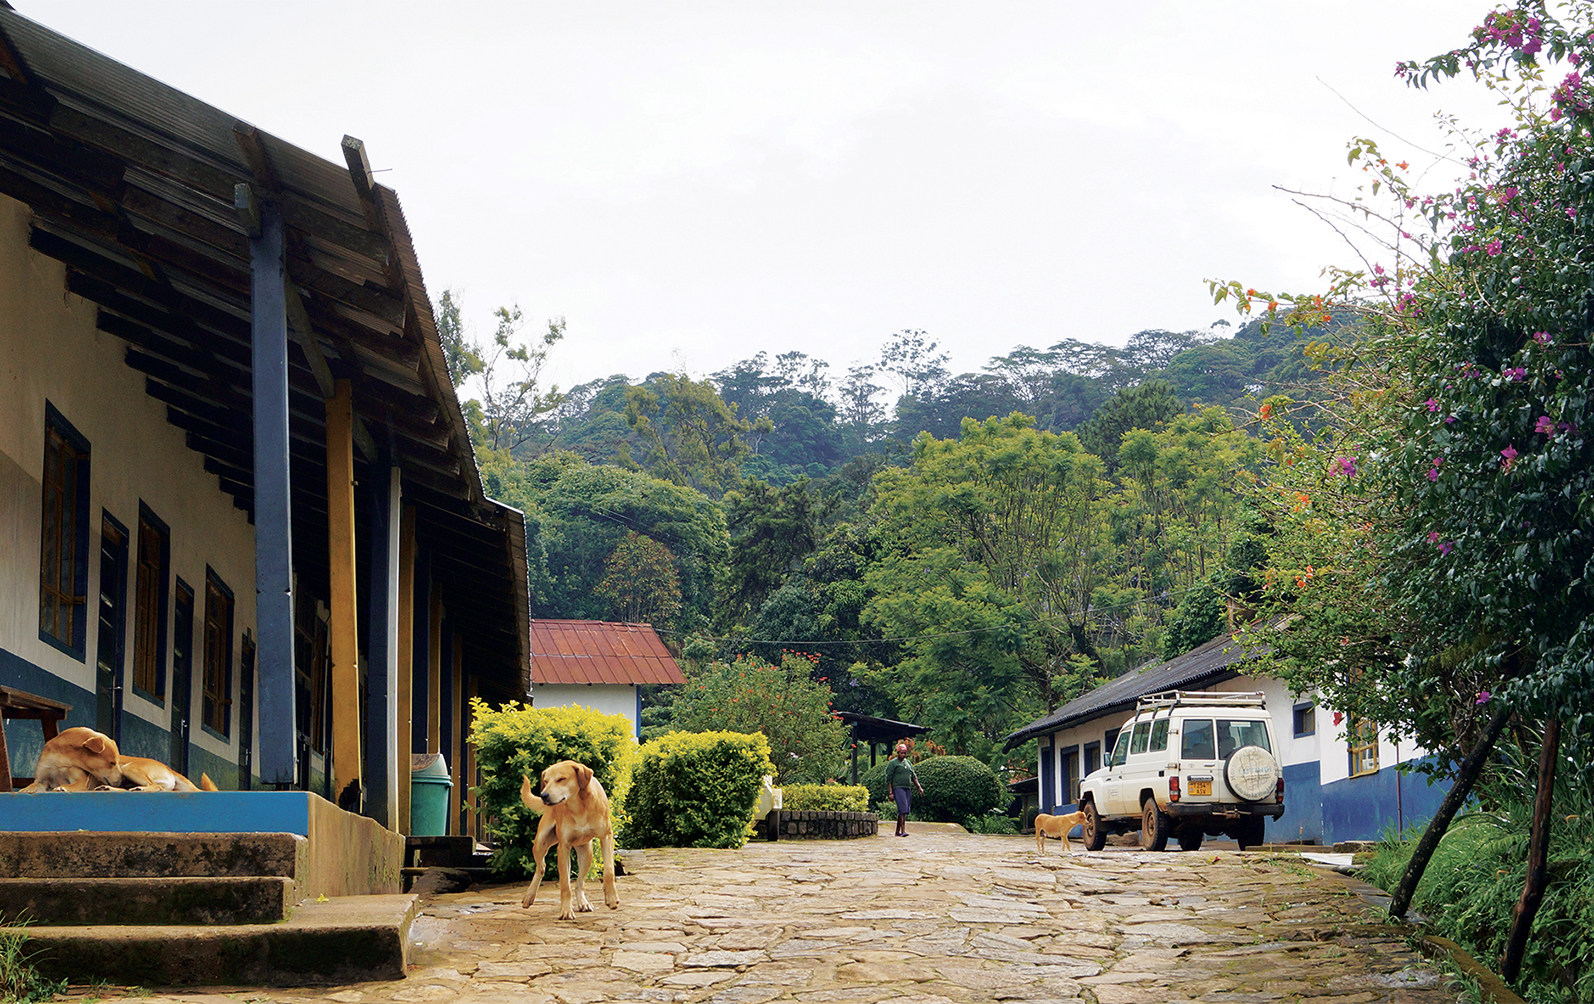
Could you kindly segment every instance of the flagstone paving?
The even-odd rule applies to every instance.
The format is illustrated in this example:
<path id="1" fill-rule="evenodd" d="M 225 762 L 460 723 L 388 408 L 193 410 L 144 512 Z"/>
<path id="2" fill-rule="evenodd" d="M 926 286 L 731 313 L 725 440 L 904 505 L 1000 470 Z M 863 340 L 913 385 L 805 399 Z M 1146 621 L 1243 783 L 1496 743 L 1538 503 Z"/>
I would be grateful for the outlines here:
<path id="1" fill-rule="evenodd" d="M 752 843 L 740 850 L 650 849 L 637 855 L 619 885 L 621 907 L 557 921 L 557 887 L 545 883 L 533 908 L 520 908 L 521 887 L 487 886 L 426 900 L 412 932 L 413 967 L 406 981 L 341 987 L 173 992 L 141 998 L 149 1004 L 249 1001 L 296 1004 L 458 1001 L 488 1004 L 594 1004 L 601 1001 L 700 1004 L 765 1004 L 770 1001 L 927 1004 L 1070 1001 L 1104 1004 L 1233 1004 L 1301 1001 L 1321 1004 L 1455 1002 L 1458 994 L 1341 878 L 1288 854 L 1222 849 L 1157 854 L 1127 849 L 1036 853 L 1033 838 L 980 836 L 941 830 L 847 841 Z"/>

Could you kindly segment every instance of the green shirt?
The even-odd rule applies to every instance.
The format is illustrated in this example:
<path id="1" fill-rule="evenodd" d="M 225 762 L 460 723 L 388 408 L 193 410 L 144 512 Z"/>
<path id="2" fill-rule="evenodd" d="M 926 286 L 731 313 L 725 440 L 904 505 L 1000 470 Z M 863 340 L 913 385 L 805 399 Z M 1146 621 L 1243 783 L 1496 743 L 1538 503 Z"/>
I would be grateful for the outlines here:
<path id="1" fill-rule="evenodd" d="M 912 787 L 917 785 L 916 773 L 912 765 L 905 759 L 892 758 L 888 761 L 885 778 L 888 791 L 900 787 Z"/>

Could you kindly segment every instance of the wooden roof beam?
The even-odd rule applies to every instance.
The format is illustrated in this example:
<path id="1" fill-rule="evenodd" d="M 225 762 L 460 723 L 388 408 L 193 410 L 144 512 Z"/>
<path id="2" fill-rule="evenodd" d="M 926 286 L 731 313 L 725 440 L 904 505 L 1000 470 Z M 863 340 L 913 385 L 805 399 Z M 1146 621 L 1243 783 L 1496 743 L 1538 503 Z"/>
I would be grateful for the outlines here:
<path id="1" fill-rule="evenodd" d="M 392 237 L 388 231 L 384 217 L 376 203 L 374 176 L 363 141 L 345 134 L 341 143 L 346 162 L 363 212 L 369 226 L 380 234 L 387 247 L 384 264 L 384 275 L 390 290 L 402 291 L 404 287 L 404 277 L 398 265 L 397 257 L 392 248 Z"/>

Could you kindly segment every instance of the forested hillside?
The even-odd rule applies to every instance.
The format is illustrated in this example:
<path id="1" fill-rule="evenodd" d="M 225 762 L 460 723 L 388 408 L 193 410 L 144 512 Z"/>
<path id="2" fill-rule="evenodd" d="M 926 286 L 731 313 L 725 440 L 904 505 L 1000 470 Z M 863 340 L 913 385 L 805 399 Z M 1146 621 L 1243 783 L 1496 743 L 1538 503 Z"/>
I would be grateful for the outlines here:
<path id="1" fill-rule="evenodd" d="M 458 304 L 447 293 L 438 311 L 473 422 L 489 493 L 527 512 L 535 616 L 642 620 L 654 624 L 691 671 L 746 654 L 775 664 L 800 651 L 837 708 L 932 725 L 937 745 L 993 761 L 1005 735 L 1106 677 L 1209 640 L 1225 623 L 1228 604 L 1254 596 L 1264 525 L 1241 490 L 1264 450 L 1250 430 L 1262 397 L 1311 398 L 1320 375 L 1308 364 L 1309 337 L 1284 330 L 1143 331 L 1118 348 L 1069 340 L 1041 349 L 1019 346 L 973 373 L 952 374 L 933 340 L 909 330 L 886 341 L 877 363 L 833 376 L 829 364 L 798 351 L 754 355 L 704 379 L 658 372 L 635 384 L 617 375 L 557 393 L 538 384 L 541 365 L 564 331 L 556 320 L 533 348 L 519 348 L 519 312 L 501 311 L 494 343 L 474 346 L 460 336 Z M 669 722 L 668 694 L 645 712 L 655 726 Z"/>

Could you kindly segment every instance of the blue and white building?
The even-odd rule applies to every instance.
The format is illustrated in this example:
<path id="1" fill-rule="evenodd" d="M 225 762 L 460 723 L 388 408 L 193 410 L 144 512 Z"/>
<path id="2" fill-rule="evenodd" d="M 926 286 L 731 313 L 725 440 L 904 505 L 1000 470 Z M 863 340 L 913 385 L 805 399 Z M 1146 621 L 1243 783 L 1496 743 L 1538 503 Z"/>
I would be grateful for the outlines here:
<path id="1" fill-rule="evenodd" d="M 1285 815 L 1267 824 L 1267 841 L 1331 844 L 1343 841 L 1376 839 L 1392 828 L 1402 830 L 1430 819 L 1447 791 L 1446 784 L 1430 784 L 1424 775 L 1399 771 L 1397 765 L 1423 759 L 1425 751 L 1395 742 L 1385 730 L 1358 726 L 1350 717 L 1325 706 L 1313 695 L 1295 695 L 1281 679 L 1244 672 L 1254 653 L 1227 633 L 1174 659 L 1127 673 L 1066 704 L 1008 737 L 1007 749 L 1033 738 L 1038 740 L 1037 770 L 1039 811 L 1056 814 L 1077 810 L 1080 779 L 1100 767 L 1141 696 L 1171 690 L 1262 692 L 1273 720 L 1285 782 Z"/>

